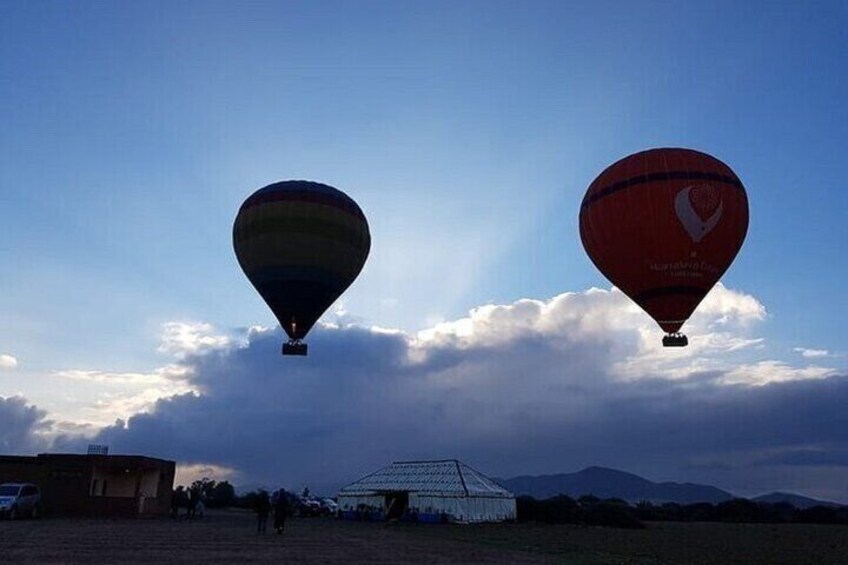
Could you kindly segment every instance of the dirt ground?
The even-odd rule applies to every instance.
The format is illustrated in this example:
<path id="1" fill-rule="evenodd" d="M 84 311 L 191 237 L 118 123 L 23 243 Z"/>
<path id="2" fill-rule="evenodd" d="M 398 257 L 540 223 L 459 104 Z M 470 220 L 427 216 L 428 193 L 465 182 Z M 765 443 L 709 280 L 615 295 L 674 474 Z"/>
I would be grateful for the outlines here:
<path id="1" fill-rule="evenodd" d="M 49 564 L 94 563 L 320 563 L 324 564 L 467 563 L 663 564 L 668 563 L 762 563 L 772 564 L 791 563 L 848 564 L 848 527 L 803 525 L 698 524 L 654 523 L 645 530 L 626 530 L 526 524 L 496 524 L 471 526 L 359 523 L 320 518 L 290 519 L 285 535 L 256 534 L 253 514 L 236 511 L 217 511 L 197 520 L 96 520 L 48 519 L 33 521 L 0 522 L 0 562 Z"/>

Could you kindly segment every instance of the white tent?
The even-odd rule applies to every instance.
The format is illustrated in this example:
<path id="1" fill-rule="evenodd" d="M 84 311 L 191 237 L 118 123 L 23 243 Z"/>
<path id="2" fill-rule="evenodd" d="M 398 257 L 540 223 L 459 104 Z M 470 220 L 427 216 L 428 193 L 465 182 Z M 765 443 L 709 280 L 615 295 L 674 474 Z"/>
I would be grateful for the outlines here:
<path id="1" fill-rule="evenodd" d="M 338 496 L 340 509 L 345 517 L 366 517 L 370 519 L 392 519 L 415 520 L 423 522 L 458 522 L 462 523 L 508 521 L 516 519 L 516 504 L 514 495 L 484 475 L 457 460 L 442 460 L 438 461 L 419 461 L 395 462 L 341 489 Z"/>

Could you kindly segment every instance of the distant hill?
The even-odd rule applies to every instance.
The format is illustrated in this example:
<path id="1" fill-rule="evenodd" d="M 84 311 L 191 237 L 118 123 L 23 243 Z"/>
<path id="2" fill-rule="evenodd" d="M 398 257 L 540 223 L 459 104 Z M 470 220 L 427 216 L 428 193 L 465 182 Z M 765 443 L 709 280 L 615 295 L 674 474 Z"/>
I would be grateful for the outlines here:
<path id="1" fill-rule="evenodd" d="M 653 482 L 634 474 L 607 468 L 592 466 L 575 473 L 537 476 L 521 476 L 497 481 L 516 495 L 528 495 L 538 499 L 543 499 L 562 494 L 576 498 L 587 493 L 602 498 L 618 498 L 634 503 L 641 501 L 648 501 L 656 503 L 673 502 L 684 504 L 699 502 L 719 503 L 735 498 L 731 493 L 708 485 L 669 482 L 659 483 Z"/>
<path id="2" fill-rule="evenodd" d="M 773 504 L 787 502 L 791 504 L 796 508 L 800 509 L 804 509 L 816 506 L 822 506 L 834 508 L 840 507 L 842 505 L 832 502 L 819 500 L 804 496 L 792 493 L 775 492 L 768 494 L 759 496 L 751 499 L 752 501 L 769 503 Z"/>

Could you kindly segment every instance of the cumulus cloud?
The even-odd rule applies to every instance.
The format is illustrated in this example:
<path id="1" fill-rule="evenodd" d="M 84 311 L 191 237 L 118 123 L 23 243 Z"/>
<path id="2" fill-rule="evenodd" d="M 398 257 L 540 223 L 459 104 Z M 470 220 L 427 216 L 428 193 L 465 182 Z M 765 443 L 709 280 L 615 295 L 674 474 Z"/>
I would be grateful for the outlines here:
<path id="1" fill-rule="evenodd" d="M 4 397 L 0 395 L 0 454 L 33 454 L 43 450 L 47 447 L 48 441 L 42 433 L 49 430 L 52 422 L 46 419 L 47 412 L 27 403 L 26 399 L 20 396 Z"/>
<path id="2" fill-rule="evenodd" d="M 761 386 L 766 384 L 801 380 L 822 379 L 837 375 L 836 369 L 818 366 L 793 367 L 783 362 L 771 360 L 767 360 L 748 365 L 742 365 L 726 372 L 721 379 L 725 384 L 745 384 Z"/>
<path id="3" fill-rule="evenodd" d="M 84 396 L 93 396 L 93 402 L 76 409 L 77 422 L 64 421 L 63 429 L 71 429 L 75 426 L 107 425 L 119 418 L 125 419 L 134 414 L 150 410 L 159 399 L 193 391 L 189 378 L 192 367 L 179 364 L 170 364 L 147 372 L 128 372 L 81 370 L 67 370 L 57 371 L 52 374 L 53 378 L 65 380 L 70 384 L 80 384 L 93 383 L 97 385 L 95 391 Z"/>
<path id="4" fill-rule="evenodd" d="M 79 427 L 105 426 L 118 419 L 124 420 L 132 415 L 150 410 L 158 400 L 196 391 L 188 379 L 193 369 L 192 364 L 183 362 L 189 357 L 196 358 L 212 352 L 225 350 L 238 344 L 231 337 L 219 333 L 211 324 L 194 322 L 170 322 L 163 324 L 159 352 L 172 356 L 176 361 L 146 372 L 66 369 L 52 372 L 52 377 L 83 387 L 88 383 L 97 385 L 96 392 L 83 394 L 86 398 L 93 397 L 93 402 L 76 409 L 76 420 L 64 419 L 58 429 L 72 431 Z M 248 340 L 258 332 L 264 332 L 265 328 L 254 326 L 243 331 L 242 340 Z"/>
<path id="5" fill-rule="evenodd" d="M 87 437 L 93 437 L 102 429 L 102 425 L 99 426 L 95 424 L 61 420 L 57 420 L 51 426 L 51 430 L 47 437 L 68 436 L 76 436 L 80 438 Z"/>
<path id="6" fill-rule="evenodd" d="M 828 357 L 832 354 L 827 350 L 821 349 L 814 349 L 801 347 L 797 347 L 793 349 L 793 351 L 800 354 L 802 357 L 809 358 L 817 358 Z"/>
<path id="7" fill-rule="evenodd" d="M 6 354 L 0 354 L 0 369 L 15 369 L 18 365 L 18 360 L 14 356 Z"/>
<path id="8" fill-rule="evenodd" d="M 586 346 L 602 347 L 611 363 L 609 373 L 621 379 L 646 378 L 684 378 L 694 371 L 727 370 L 733 366 L 731 354 L 760 347 L 764 340 L 748 335 L 755 324 L 766 318 L 766 308 L 753 297 L 717 284 L 684 328 L 690 335 L 690 347 L 677 349 L 664 348 L 661 343 L 661 333 L 652 319 L 615 287 L 610 291 L 593 288 L 583 293 L 564 293 L 548 301 L 521 300 L 509 305 L 489 305 L 472 310 L 467 318 L 439 324 L 418 334 L 413 347 L 419 351 L 437 351 L 445 344 L 461 349 L 470 347 L 503 345 L 532 336 L 544 340 L 564 344 L 578 341 Z"/>
<path id="9" fill-rule="evenodd" d="M 138 372 L 118 372 L 83 370 L 63 370 L 52 373 L 55 377 L 78 381 L 88 381 L 103 384 L 130 385 L 134 384 L 155 385 L 176 382 L 181 382 L 185 380 L 190 369 L 184 366 L 176 365 L 168 365 L 148 373 Z"/>
<path id="10" fill-rule="evenodd" d="M 769 359 L 753 360 L 764 344 L 752 331 L 766 318 L 766 310 L 754 297 L 718 285 L 688 326 L 690 348 L 663 351 L 654 323 L 616 289 L 563 294 L 546 301 L 528 300 L 476 308 L 464 319 L 443 323 L 416 334 L 337 323 L 317 326 L 310 335 L 310 355 L 304 359 L 279 356 L 280 329 L 252 328 L 241 336 L 183 357 L 185 392 L 157 400 L 148 410 L 104 429 L 95 440 L 112 445 L 117 452 L 138 452 L 172 458 L 184 465 L 214 465 L 233 470 L 245 480 L 262 484 L 330 489 L 390 461 L 409 458 L 461 458 L 497 476 L 568 471 L 595 464 L 624 468 L 656 479 L 709 481 L 730 489 L 745 489 L 750 472 L 779 484 L 780 469 L 795 469 L 785 475 L 803 486 L 804 472 L 817 473 L 825 452 L 829 466 L 848 466 L 848 417 L 843 408 L 848 396 L 848 378 L 824 366 L 794 366 Z M 843 483 L 831 482 L 815 491 L 784 483 L 775 486 L 816 495 L 829 488 L 848 501 Z"/>
<path id="11" fill-rule="evenodd" d="M 224 335 L 217 334 L 213 326 L 207 323 L 187 322 L 169 322 L 163 325 L 162 341 L 158 351 L 181 358 L 187 355 L 196 355 L 211 350 L 229 346 L 230 338 Z"/>

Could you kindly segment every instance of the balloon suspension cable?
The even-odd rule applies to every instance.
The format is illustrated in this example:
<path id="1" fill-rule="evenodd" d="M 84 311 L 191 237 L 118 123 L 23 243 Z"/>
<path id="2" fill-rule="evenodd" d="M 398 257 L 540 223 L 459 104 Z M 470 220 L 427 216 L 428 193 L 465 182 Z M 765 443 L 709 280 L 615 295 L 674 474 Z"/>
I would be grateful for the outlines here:
<path id="1" fill-rule="evenodd" d="M 677 332 L 673 333 L 669 333 L 664 336 L 662 341 L 664 347 L 684 347 L 688 345 L 688 338 L 684 334 Z"/>

